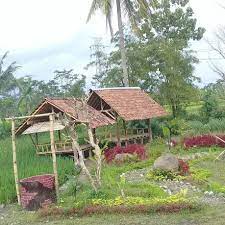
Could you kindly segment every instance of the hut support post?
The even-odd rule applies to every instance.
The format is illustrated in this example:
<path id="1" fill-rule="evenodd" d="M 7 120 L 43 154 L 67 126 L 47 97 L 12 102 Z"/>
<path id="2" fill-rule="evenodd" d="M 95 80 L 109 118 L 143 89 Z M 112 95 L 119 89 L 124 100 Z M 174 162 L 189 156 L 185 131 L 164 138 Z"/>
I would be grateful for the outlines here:
<path id="1" fill-rule="evenodd" d="M 120 137 L 120 133 L 119 122 L 117 118 L 116 125 L 116 130 L 117 142 L 117 146 L 121 146 Z"/>
<path id="2" fill-rule="evenodd" d="M 53 168 L 55 179 L 55 187 L 56 191 L 57 201 L 59 200 L 59 185 L 58 178 L 57 165 L 56 154 L 54 138 L 54 115 L 50 115 L 49 117 L 50 125 L 50 133 L 51 145 L 51 149 L 53 164 Z"/>
<path id="3" fill-rule="evenodd" d="M 61 132 L 62 131 L 58 130 L 58 140 L 61 141 Z"/>
<path id="4" fill-rule="evenodd" d="M 12 119 L 12 142 L 13 158 L 13 163 L 14 173 L 15 183 L 17 196 L 18 204 L 21 205 L 21 201 L 19 187 L 18 169 L 17 167 L 16 150 L 16 146 L 15 129 L 15 121 L 16 120 Z"/>
<path id="5" fill-rule="evenodd" d="M 152 135 L 151 123 L 151 119 L 148 119 L 148 125 L 149 139 L 149 144 L 151 142 L 153 138 Z"/>
<path id="6" fill-rule="evenodd" d="M 127 121 L 123 120 L 123 125 L 125 136 L 125 146 L 129 145 L 128 144 L 128 138 L 127 129 L 126 122 Z"/>

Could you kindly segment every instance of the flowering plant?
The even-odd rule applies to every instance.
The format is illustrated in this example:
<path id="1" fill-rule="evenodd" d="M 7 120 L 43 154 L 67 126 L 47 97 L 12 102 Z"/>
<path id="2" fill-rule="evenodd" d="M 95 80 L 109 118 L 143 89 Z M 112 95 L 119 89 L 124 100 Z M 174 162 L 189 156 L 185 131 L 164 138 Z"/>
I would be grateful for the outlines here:
<path id="1" fill-rule="evenodd" d="M 114 160 L 116 155 L 118 154 L 129 153 L 127 154 L 137 155 L 138 159 L 142 160 L 146 159 L 146 153 L 145 149 L 143 145 L 133 144 L 132 145 L 128 145 L 125 147 L 115 146 L 114 148 L 110 149 L 106 149 L 104 153 L 105 157 L 105 158 L 108 163 L 113 161 Z"/>

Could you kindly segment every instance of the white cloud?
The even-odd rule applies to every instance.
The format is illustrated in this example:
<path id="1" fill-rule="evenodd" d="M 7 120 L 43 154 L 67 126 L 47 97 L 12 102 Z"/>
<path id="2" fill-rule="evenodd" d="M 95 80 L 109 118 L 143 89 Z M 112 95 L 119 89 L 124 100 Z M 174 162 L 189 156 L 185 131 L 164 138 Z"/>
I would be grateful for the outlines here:
<path id="1" fill-rule="evenodd" d="M 89 62 L 89 46 L 93 41 L 92 37 L 102 37 L 109 44 L 109 33 L 106 29 L 105 20 L 101 14 L 97 13 L 87 25 L 86 19 L 92 0 L 85 0 L 81 1 L 75 0 L 0 0 L 1 13 L 0 14 L 1 27 L 0 44 L 0 53 L 9 50 L 10 54 L 9 60 L 16 60 L 23 68 L 18 72 L 18 76 L 29 74 L 33 75 L 37 79 L 51 79 L 54 69 L 72 68 L 76 71 L 83 72 L 83 67 Z M 205 38 L 214 39 L 213 34 L 217 27 L 225 24 L 225 11 L 219 6 L 219 2 L 223 4 L 223 0 L 190 0 L 190 4 L 195 11 L 199 26 L 204 26 L 207 30 Z M 208 60 L 201 60 L 201 62 L 196 68 L 196 75 L 201 77 L 204 83 L 208 83 L 216 80 L 217 78 L 208 65 Z M 200 58 L 208 58 L 210 53 L 208 45 L 203 41 L 194 43 L 193 48 L 198 51 L 198 56 Z"/>

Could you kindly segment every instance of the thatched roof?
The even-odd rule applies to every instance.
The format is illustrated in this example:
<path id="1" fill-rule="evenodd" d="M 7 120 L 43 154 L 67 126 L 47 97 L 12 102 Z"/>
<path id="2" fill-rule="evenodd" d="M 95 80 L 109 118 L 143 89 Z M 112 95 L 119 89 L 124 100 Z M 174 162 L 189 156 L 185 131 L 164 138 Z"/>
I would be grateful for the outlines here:
<path id="1" fill-rule="evenodd" d="M 164 116 L 167 114 L 165 110 L 145 92 L 139 88 L 107 88 L 103 89 L 91 90 L 90 96 L 88 100 L 88 104 L 94 108 L 98 110 L 103 111 L 111 110 L 115 112 L 118 116 L 122 117 L 125 121 L 137 120 L 141 120 Z"/>
<path id="2" fill-rule="evenodd" d="M 48 132 L 50 127 L 50 122 L 38 122 L 40 123 L 35 123 L 33 124 L 25 130 L 22 134 L 32 134 L 37 133 Z M 58 130 L 62 130 L 66 127 L 61 123 L 59 122 L 61 121 L 55 121 L 54 123 L 54 127 L 52 128 L 56 131 Z"/>
<path id="3" fill-rule="evenodd" d="M 45 98 L 45 99 L 36 109 L 31 115 L 34 115 L 46 113 L 51 113 L 53 109 L 54 113 L 60 113 L 65 114 L 78 123 L 90 123 L 91 128 L 95 128 L 108 125 L 113 124 L 116 122 L 114 121 L 85 103 L 83 103 L 79 100 L 71 98 Z M 33 128 L 33 131 L 37 131 L 38 126 L 42 126 L 40 125 L 36 125 L 32 128 L 30 128 L 31 127 L 35 124 L 39 123 L 48 122 L 50 118 L 46 117 L 41 117 L 43 118 L 30 118 L 26 120 L 17 128 L 16 132 L 17 136 L 18 134 L 27 133 L 25 132 L 29 127 L 29 134 Z M 55 129 L 56 131 L 59 127 Z M 39 129 L 43 129 L 43 126 L 42 128 Z M 46 128 L 45 131 L 47 131 Z"/>

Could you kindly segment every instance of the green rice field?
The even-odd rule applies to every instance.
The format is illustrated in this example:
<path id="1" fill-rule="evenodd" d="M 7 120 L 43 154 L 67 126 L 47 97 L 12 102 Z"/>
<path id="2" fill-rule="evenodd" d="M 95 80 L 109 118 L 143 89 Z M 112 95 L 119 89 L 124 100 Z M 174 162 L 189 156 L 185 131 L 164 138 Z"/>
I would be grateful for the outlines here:
<path id="1" fill-rule="evenodd" d="M 52 161 L 50 156 L 40 156 L 36 155 L 35 149 L 30 138 L 26 136 L 27 137 L 23 137 L 17 138 L 17 144 L 16 142 L 17 150 L 17 160 L 19 176 L 19 179 L 25 178 L 31 176 L 48 173 L 53 173 Z M 9 203 L 15 201 L 16 197 L 16 194 L 14 180 L 13 169 L 12 150 L 11 139 L 10 137 L 0 141 L 0 203 Z M 73 173 L 73 161 L 68 157 L 57 157 L 59 178 L 60 183 L 64 183 L 66 176 Z"/>

